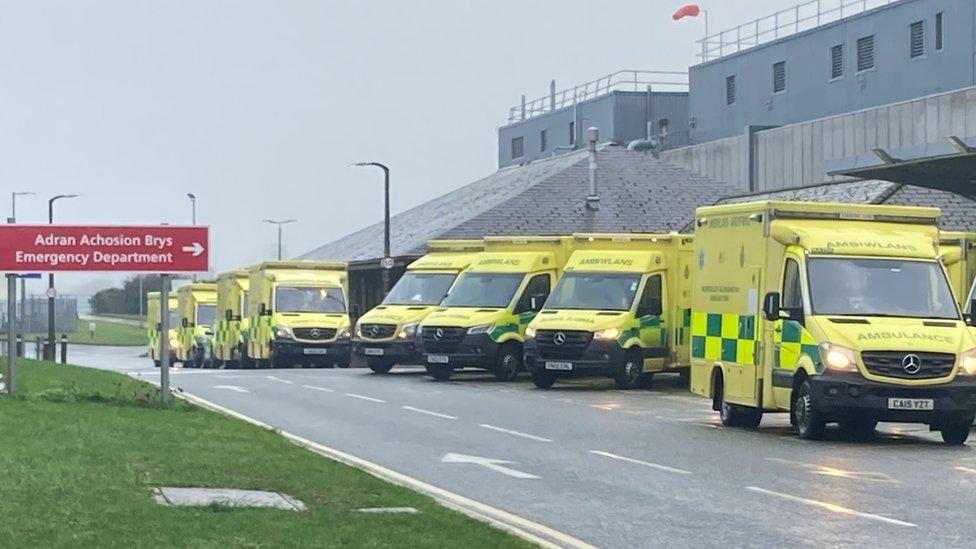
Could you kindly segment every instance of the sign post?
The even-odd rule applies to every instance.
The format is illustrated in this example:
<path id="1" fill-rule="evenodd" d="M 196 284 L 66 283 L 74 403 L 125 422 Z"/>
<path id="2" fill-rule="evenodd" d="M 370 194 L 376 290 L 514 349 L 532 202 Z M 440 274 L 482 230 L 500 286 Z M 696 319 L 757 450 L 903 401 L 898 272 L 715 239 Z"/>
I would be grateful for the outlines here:
<path id="1" fill-rule="evenodd" d="M 94 226 L 46 225 L 12 225 L 0 225 L 0 271 L 10 273 L 39 272 L 123 272 L 158 273 L 162 274 L 161 353 L 161 399 L 164 405 L 169 403 L 169 330 L 168 299 L 171 274 L 205 272 L 209 270 L 209 228 L 205 226 Z M 8 274 L 8 307 L 12 312 L 10 318 L 15 318 L 16 274 Z M 8 358 L 7 391 L 13 395 L 13 360 Z M 14 341 L 13 322 L 8 322 L 8 341 Z M 47 297 L 54 296 L 53 287 Z M 15 347 L 8 344 L 8 351 Z"/>
<path id="2" fill-rule="evenodd" d="M 16 274 L 7 274 L 7 317 L 6 372 L 6 391 L 9 396 L 14 396 L 16 348 L 16 338 L 15 334 L 16 316 L 16 296 L 17 278 Z"/>
<path id="3" fill-rule="evenodd" d="M 170 316 L 169 309 L 170 277 L 168 274 L 162 274 L 160 278 L 161 285 L 160 292 L 160 326 L 159 330 L 160 350 L 160 396 L 161 402 L 164 407 L 168 407 L 170 400 L 169 377 L 170 370 L 169 325 Z"/>

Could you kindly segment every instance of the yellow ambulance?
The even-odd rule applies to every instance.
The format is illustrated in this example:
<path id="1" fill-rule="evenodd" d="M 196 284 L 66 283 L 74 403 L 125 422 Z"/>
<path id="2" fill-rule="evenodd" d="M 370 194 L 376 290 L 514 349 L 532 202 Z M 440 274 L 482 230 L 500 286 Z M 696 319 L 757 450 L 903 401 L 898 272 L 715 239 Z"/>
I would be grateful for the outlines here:
<path id="1" fill-rule="evenodd" d="M 952 289 L 957 300 L 963 308 L 968 310 L 969 305 L 967 300 L 976 274 L 976 233 L 941 231 L 940 236 L 940 251 L 943 263 L 946 267 Z"/>
<path id="2" fill-rule="evenodd" d="M 348 310 L 347 263 L 326 261 L 266 261 L 249 269 L 249 319 L 248 356 L 259 367 L 290 367 L 298 365 L 348 367 L 350 362 L 351 330 Z"/>
<path id="3" fill-rule="evenodd" d="M 471 367 L 492 371 L 498 380 L 514 380 L 523 367 L 523 345 L 525 329 L 543 305 L 572 251 L 572 238 L 567 236 L 557 237 L 488 237 L 484 239 L 485 251 L 474 257 L 468 270 L 462 273 L 439 307 L 421 322 L 419 338 L 428 372 L 437 380 L 447 380 L 456 368 Z"/>
<path id="4" fill-rule="evenodd" d="M 551 387 L 558 378 L 611 377 L 620 389 L 632 389 L 642 382 L 649 383 L 654 373 L 673 371 L 687 374 L 689 363 L 689 342 L 691 307 L 692 236 L 673 234 L 574 234 L 574 251 L 544 308 L 526 329 L 525 362 L 536 386 L 545 389 Z"/>
<path id="5" fill-rule="evenodd" d="M 247 367 L 251 365 L 246 351 L 246 338 L 249 322 L 247 317 L 249 278 L 249 270 L 244 269 L 226 272 L 217 276 L 217 317 L 213 332 L 212 355 L 212 367 Z"/>
<path id="6" fill-rule="evenodd" d="M 209 362 L 210 346 L 210 341 L 216 314 L 216 284 L 211 282 L 195 282 L 183 286 L 177 289 L 178 307 L 180 319 L 178 329 L 179 346 L 176 354 L 179 361 L 186 367 L 202 368 Z"/>
<path id="7" fill-rule="evenodd" d="M 923 423 L 940 432 L 946 444 L 963 444 L 976 414 L 976 344 L 954 299 L 944 267 L 939 260 L 938 208 L 792 202 L 758 202 L 698 208 L 696 215 L 691 344 L 691 391 L 709 398 L 726 426 L 757 426 L 764 412 L 788 412 L 801 439 L 823 438 L 826 424 L 835 423 L 855 434 L 870 435 L 879 421 Z"/>
<path id="8" fill-rule="evenodd" d="M 416 331 L 419 323 L 439 305 L 457 278 L 459 273 L 468 267 L 473 257 L 485 248 L 482 240 L 445 240 L 428 242 L 426 255 L 408 265 L 406 272 L 394 286 L 381 304 L 366 313 L 358 320 L 353 343 L 354 354 L 365 358 L 369 367 L 373 372 L 381 374 L 389 372 L 395 364 L 422 364 L 423 360 L 416 343 Z"/>
<path id="9" fill-rule="evenodd" d="M 161 343 L 162 339 L 161 332 L 162 314 L 160 303 L 160 292 L 147 292 L 147 316 L 148 356 L 157 368 L 161 366 Z M 168 311 L 169 319 L 168 333 L 170 361 L 171 366 L 177 361 L 177 350 L 179 346 L 178 331 L 179 324 L 178 297 L 174 294 L 170 294 Z"/>

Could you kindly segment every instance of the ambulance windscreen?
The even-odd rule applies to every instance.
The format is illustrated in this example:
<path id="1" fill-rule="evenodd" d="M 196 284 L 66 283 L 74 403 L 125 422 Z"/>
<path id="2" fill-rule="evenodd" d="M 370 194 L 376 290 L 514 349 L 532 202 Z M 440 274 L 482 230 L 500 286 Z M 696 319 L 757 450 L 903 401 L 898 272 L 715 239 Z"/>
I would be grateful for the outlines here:
<path id="1" fill-rule="evenodd" d="M 825 258 L 811 258 L 808 264 L 811 303 L 813 314 L 822 315 L 877 316 L 959 320 L 959 314 L 947 280 L 939 263 L 931 261 L 915 261 L 883 259 Z"/>
<path id="2" fill-rule="evenodd" d="M 383 301 L 385 305 L 435 305 L 440 304 L 456 278 L 456 273 L 414 273 L 408 272 L 403 275 Z"/>
<path id="3" fill-rule="evenodd" d="M 634 300 L 640 280 L 640 274 L 594 273 L 585 273 L 577 272 L 564 274 L 557 284 L 552 294 L 546 302 L 546 308 L 551 310 L 566 309 L 608 311 L 624 311 L 629 310 Z"/>
<path id="4" fill-rule="evenodd" d="M 461 275 L 458 281 L 441 304 L 445 307 L 463 307 L 506 308 L 512 300 L 525 274 L 521 273 L 477 273 L 469 272 Z"/>

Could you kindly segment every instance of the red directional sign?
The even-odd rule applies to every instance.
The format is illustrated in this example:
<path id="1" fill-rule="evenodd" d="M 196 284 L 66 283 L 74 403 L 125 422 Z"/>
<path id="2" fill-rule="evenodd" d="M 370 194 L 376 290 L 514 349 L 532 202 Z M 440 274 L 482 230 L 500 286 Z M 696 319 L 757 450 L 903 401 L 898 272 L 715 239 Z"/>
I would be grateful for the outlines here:
<path id="1" fill-rule="evenodd" d="M 13 225 L 0 225 L 0 272 L 120 271 L 158 273 L 203 272 L 209 270 L 209 227 L 189 226 L 105 226 Z"/>

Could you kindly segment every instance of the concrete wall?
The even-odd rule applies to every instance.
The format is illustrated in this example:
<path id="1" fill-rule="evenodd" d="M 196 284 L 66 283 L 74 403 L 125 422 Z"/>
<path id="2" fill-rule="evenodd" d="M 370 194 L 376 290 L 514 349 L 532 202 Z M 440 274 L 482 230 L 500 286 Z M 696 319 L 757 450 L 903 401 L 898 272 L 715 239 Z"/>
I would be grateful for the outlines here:
<path id="1" fill-rule="evenodd" d="M 600 129 L 600 142 L 611 141 L 621 143 L 645 137 L 647 120 L 653 121 L 656 129 L 662 119 L 667 119 L 672 143 L 687 144 L 688 94 L 683 92 L 652 92 L 650 103 L 646 92 L 615 91 L 610 94 L 580 103 L 575 107 L 566 107 L 523 121 L 498 128 L 498 155 L 499 167 L 528 163 L 536 159 L 550 157 L 554 147 L 570 145 L 570 122 L 575 121 L 577 147 L 585 148 L 585 128 L 594 126 Z M 512 140 L 522 136 L 524 156 L 512 159 Z M 545 129 L 547 133 L 545 150 L 541 146 L 541 133 Z"/>
<path id="2" fill-rule="evenodd" d="M 745 191 L 761 191 L 795 187 L 839 179 L 826 176 L 824 161 L 870 153 L 875 148 L 892 149 L 945 141 L 950 134 L 960 137 L 976 135 L 976 86 L 965 89 L 758 132 L 752 134 L 753 148 L 748 148 L 749 136 L 743 135 L 660 153 L 661 159 L 705 176 L 737 186 Z M 750 186 L 750 165 L 754 174 Z M 750 163 L 749 154 L 755 159 Z"/>
<path id="3" fill-rule="evenodd" d="M 689 74 L 691 94 L 688 105 L 692 122 L 691 143 L 701 143 L 742 134 L 747 125 L 780 126 L 906 100 L 974 85 L 974 36 L 976 3 L 971 0 L 905 0 L 692 67 Z M 874 35 L 875 68 L 857 73 L 857 39 Z M 917 21 L 925 21 L 924 56 L 913 59 L 909 55 L 909 25 Z M 844 44 L 844 76 L 831 80 L 830 47 Z M 772 88 L 772 64 L 786 61 L 787 84 L 784 92 L 774 94 Z M 935 51 L 935 15 L 943 11 L 944 45 L 941 51 Z M 726 77 L 736 75 L 736 102 L 732 105 L 726 105 Z"/>

